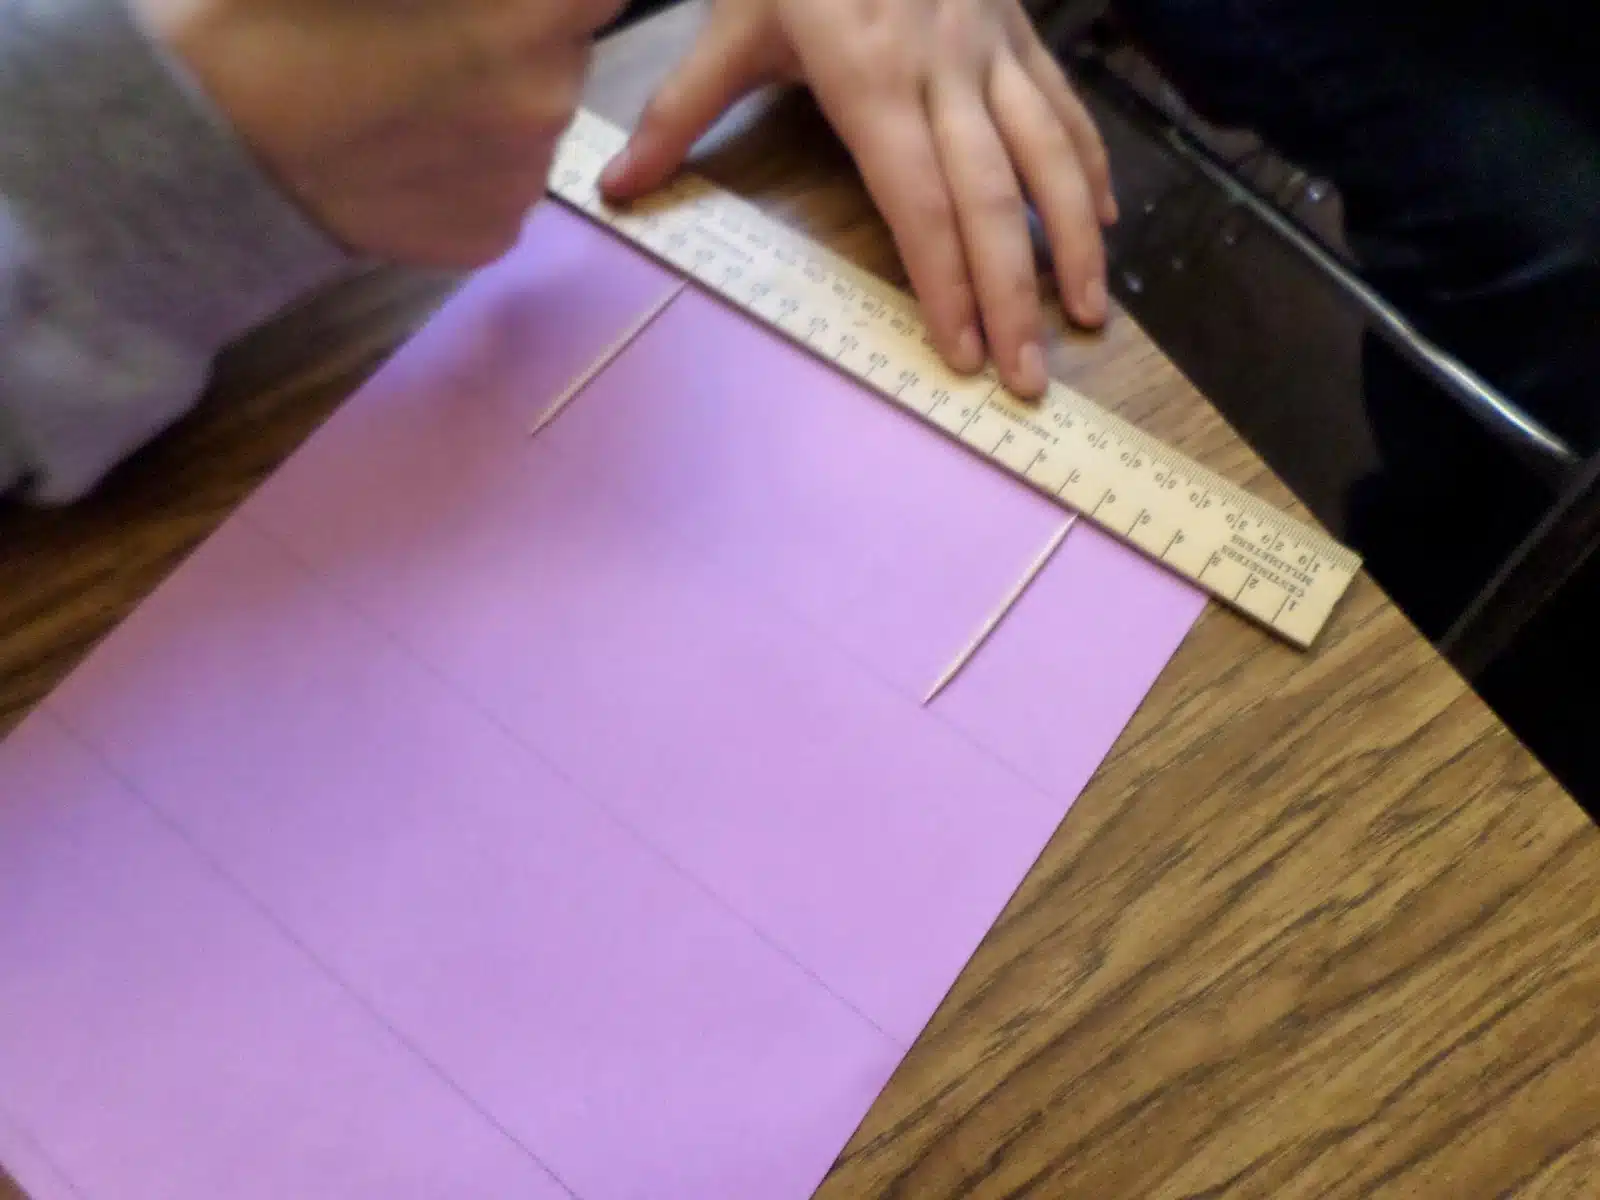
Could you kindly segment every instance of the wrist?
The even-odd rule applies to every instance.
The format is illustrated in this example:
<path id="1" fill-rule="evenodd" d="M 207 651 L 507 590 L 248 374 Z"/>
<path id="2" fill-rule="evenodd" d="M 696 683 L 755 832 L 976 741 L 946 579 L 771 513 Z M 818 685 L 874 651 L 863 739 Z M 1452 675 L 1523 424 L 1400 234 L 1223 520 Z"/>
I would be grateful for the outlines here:
<path id="1" fill-rule="evenodd" d="M 187 62 L 148 20 L 187 37 L 213 0 L 50 0 L 18 6 L 12 20 L 25 26 L 11 44 L 27 49 L 7 59 L 0 43 L 0 107 L 9 143 L 30 148 L 27 154 L 0 157 L 0 193 L 51 271 L 76 281 L 107 308 L 177 344 L 210 351 L 345 266 L 343 256 L 273 184 L 187 68 Z"/>

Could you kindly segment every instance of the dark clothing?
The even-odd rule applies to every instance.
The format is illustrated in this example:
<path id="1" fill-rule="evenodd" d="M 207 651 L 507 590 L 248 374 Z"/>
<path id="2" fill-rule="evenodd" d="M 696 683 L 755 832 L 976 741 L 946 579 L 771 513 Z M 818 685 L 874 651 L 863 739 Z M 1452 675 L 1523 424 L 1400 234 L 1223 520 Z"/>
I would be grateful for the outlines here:
<path id="1" fill-rule="evenodd" d="M 1600 452 L 1600 62 L 1585 5 L 1547 0 L 1442 4 L 1413 0 L 1119 0 L 1114 10 L 1196 110 L 1218 124 L 1252 129 L 1283 156 L 1335 183 L 1344 199 L 1348 241 L 1365 277 L 1424 332 L 1586 455 Z M 1349 535 L 1375 577 L 1427 635 L 1437 638 L 1550 504 L 1554 493 L 1374 336 L 1366 341 L 1364 392 L 1383 466 L 1349 498 Z M 1590 810 L 1600 817 L 1600 567 L 1592 561 L 1479 684 L 1485 698 Z"/>
<path id="2" fill-rule="evenodd" d="M 1587 455 L 1600 448 L 1600 72 L 1577 4 L 1530 0 L 1518 5 L 1357 0 L 1123 0 L 1115 9 L 1196 110 L 1218 124 L 1250 128 L 1287 158 L 1336 183 L 1344 200 L 1349 243 L 1366 278 L 1425 333 Z M 1437 637 L 1549 502 L 1551 494 L 1467 417 L 1372 338 L 1365 363 L 1368 410 L 1384 466 L 1351 497 L 1351 540 L 1367 556 L 1373 573 L 1428 635 Z M 1416 558 L 1418 543 L 1439 551 L 1425 568 Z"/>

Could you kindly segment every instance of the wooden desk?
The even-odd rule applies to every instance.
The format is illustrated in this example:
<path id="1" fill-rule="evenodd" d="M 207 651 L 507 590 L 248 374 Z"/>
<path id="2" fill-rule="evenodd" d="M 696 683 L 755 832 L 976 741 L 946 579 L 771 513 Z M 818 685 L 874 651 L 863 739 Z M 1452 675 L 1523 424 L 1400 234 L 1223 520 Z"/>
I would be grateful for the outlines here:
<path id="1" fill-rule="evenodd" d="M 1600 835 L 1371 584 L 1360 580 L 1313 654 L 1299 655 L 1215 606 L 1196 628 L 837 1165 L 823 1197 L 1047 1196 L 1110 1200 L 1175 1196 L 1592 1196 L 1600 1170 Z M 8 728 L 346 395 L 373 361 L 438 301 L 442 282 L 383 275 L 347 288 L 260 336 L 229 359 L 211 403 L 83 506 L 64 513 L 0 514 L 0 729 Z M 804 104 L 731 118 L 704 165 L 708 173 L 883 274 L 897 274 L 885 237 L 839 151 Z M 1124 315 L 1101 338 L 1066 341 L 1054 357 L 1057 373 L 1262 495 L 1289 504 L 1285 490 Z M 684 9 L 624 33 L 601 53 L 589 103 L 614 120 L 629 121 L 696 19 Z"/>

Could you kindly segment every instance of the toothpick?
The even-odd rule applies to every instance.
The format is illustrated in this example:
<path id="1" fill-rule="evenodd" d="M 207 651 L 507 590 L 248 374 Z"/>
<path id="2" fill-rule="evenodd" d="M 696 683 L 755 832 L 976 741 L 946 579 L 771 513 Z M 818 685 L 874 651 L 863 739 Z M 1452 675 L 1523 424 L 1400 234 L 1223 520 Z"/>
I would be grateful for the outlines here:
<path id="1" fill-rule="evenodd" d="M 934 684 L 924 698 L 923 705 L 928 705 L 954 680 L 1002 622 L 1039 574 L 1052 558 L 1077 521 L 1077 514 L 1072 514 L 1056 533 L 1008 594 L 1000 606 L 986 621 L 971 640 Z"/>
<path id="2" fill-rule="evenodd" d="M 688 280 L 680 280 L 676 286 L 651 307 L 631 326 L 602 352 L 593 363 L 577 376 L 540 415 L 530 429 L 530 436 L 535 436 L 558 417 L 564 408 L 579 394 L 608 366 L 628 348 L 650 325 L 688 286 Z"/>

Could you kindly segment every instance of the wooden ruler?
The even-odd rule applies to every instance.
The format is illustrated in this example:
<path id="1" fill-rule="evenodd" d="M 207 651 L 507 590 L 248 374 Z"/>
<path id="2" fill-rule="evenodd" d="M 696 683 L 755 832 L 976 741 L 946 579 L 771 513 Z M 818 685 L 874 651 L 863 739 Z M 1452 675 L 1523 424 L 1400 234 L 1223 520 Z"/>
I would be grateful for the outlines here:
<path id="1" fill-rule="evenodd" d="M 618 211 L 600 200 L 597 181 L 604 166 L 625 143 L 626 132 L 582 110 L 560 144 L 549 175 L 552 194 L 875 391 L 1301 647 L 1311 645 L 1361 565 L 1356 555 L 1321 533 L 1279 511 L 1055 381 L 1041 402 L 1020 401 L 1000 386 L 991 370 L 967 378 L 949 370 L 931 347 L 913 299 L 704 180 L 685 175 L 647 200 Z"/>

